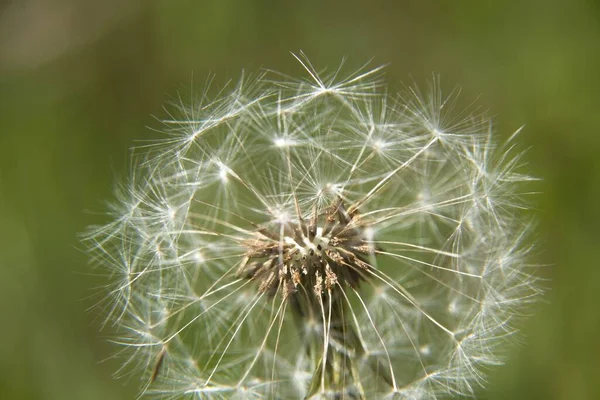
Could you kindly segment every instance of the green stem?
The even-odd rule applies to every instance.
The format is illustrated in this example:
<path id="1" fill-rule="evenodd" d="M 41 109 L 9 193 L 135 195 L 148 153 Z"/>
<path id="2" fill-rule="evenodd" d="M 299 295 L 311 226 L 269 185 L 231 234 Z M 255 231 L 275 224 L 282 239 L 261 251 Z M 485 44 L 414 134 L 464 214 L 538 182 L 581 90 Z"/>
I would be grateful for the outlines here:
<path id="1" fill-rule="evenodd" d="M 323 304 L 329 327 L 329 334 L 327 352 L 323 352 L 324 342 L 323 337 L 306 335 L 302 336 L 308 356 L 314 360 L 318 359 L 317 366 L 313 374 L 305 400 L 320 394 L 332 399 L 367 400 L 359 377 L 357 361 L 364 353 L 364 349 L 354 328 L 347 318 L 348 312 L 342 298 L 333 294 L 333 296 L 322 296 L 331 302 L 331 316 L 328 315 L 330 304 Z M 322 309 L 317 297 L 313 294 L 301 296 L 298 292 L 291 300 L 292 307 L 300 332 L 305 333 L 304 325 L 310 319 L 317 319 L 322 320 Z"/>

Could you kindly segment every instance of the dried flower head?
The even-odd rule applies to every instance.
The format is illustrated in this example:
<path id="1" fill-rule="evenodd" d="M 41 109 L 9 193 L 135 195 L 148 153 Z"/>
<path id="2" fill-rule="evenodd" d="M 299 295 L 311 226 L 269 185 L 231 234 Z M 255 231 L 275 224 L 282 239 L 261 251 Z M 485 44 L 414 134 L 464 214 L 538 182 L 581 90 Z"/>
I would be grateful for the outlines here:
<path id="1" fill-rule="evenodd" d="M 142 372 L 143 394 L 160 398 L 379 399 L 431 399 L 445 395 L 471 395 L 483 380 L 482 369 L 499 362 L 499 347 L 513 332 L 512 323 L 519 310 L 537 294 L 535 282 L 526 265 L 528 221 L 520 194 L 522 183 L 532 179 L 519 173 L 520 155 L 509 145 L 495 143 L 488 118 L 454 110 L 456 92 L 445 99 L 436 84 L 427 96 L 413 89 L 396 97 L 387 95 L 380 81 L 380 69 L 362 69 L 347 77 L 319 75 L 305 57 L 296 57 L 309 74 L 304 81 L 270 73 L 242 79 L 235 88 L 181 109 L 184 118 L 167 120 L 166 137 L 136 154 L 130 181 L 118 190 L 110 224 L 92 228 L 84 238 L 95 261 L 111 274 L 106 293 L 108 320 L 120 329 L 124 371 Z"/>

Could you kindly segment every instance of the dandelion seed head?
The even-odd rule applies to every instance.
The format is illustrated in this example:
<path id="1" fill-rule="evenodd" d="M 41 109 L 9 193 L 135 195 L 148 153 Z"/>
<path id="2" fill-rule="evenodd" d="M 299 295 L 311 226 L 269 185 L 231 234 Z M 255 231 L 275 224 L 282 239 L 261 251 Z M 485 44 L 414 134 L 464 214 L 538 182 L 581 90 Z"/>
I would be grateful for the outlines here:
<path id="1" fill-rule="evenodd" d="M 96 264 L 110 276 L 102 297 L 109 323 L 120 329 L 123 365 L 118 375 L 140 374 L 144 383 L 141 395 L 158 398 L 261 398 L 296 399 L 371 398 L 432 399 L 449 395 L 470 396 L 484 383 L 484 368 L 501 362 L 502 348 L 515 331 L 514 324 L 523 307 L 535 300 L 539 290 L 528 263 L 530 223 L 520 185 L 533 179 L 522 173 L 523 162 L 513 143 L 504 144 L 496 140 L 488 118 L 459 109 L 455 91 L 444 97 L 437 79 L 427 94 L 412 88 L 397 96 L 388 94 L 381 80 L 381 68 L 364 68 L 345 76 L 341 67 L 329 73 L 317 70 L 302 53 L 296 57 L 307 76 L 302 80 L 271 72 L 243 78 L 211 98 L 206 90 L 192 106 L 180 101 L 179 110 L 167 119 L 164 139 L 144 146 L 136 154 L 130 180 L 118 188 L 107 225 L 91 228 L 84 239 Z"/>

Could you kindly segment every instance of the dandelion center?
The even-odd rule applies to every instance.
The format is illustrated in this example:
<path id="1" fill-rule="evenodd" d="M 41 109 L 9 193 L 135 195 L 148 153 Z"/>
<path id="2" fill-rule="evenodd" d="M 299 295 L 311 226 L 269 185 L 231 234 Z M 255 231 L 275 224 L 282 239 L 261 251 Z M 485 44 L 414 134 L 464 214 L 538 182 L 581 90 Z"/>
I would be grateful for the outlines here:
<path id="1" fill-rule="evenodd" d="M 321 296 L 324 291 L 331 291 L 342 285 L 349 285 L 353 288 L 357 288 L 360 281 L 365 279 L 365 272 L 371 268 L 367 258 L 374 254 L 374 247 L 369 241 L 368 229 L 357 211 L 349 212 L 346 208 L 342 199 L 338 197 L 325 211 L 320 213 L 315 209 L 309 219 L 300 218 L 296 222 L 281 219 L 277 229 L 260 228 L 255 232 L 256 238 L 245 243 L 248 249 L 238 274 L 252 280 L 259 282 L 259 291 L 273 295 L 279 292 L 285 299 L 300 292 L 302 296 Z"/>

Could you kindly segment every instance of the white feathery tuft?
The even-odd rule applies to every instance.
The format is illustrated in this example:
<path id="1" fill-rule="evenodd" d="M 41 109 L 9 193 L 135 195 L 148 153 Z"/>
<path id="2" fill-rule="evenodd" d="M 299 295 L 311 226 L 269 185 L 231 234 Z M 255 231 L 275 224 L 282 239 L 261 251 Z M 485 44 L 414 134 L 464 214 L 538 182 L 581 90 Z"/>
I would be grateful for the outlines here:
<path id="1" fill-rule="evenodd" d="M 331 74 L 319 73 L 304 54 L 294 55 L 307 72 L 306 80 L 268 72 L 242 78 L 239 83 L 211 98 L 206 89 L 198 103 L 180 108 L 182 117 L 170 117 L 164 139 L 137 149 L 130 181 L 119 186 L 110 211 L 111 222 L 90 229 L 84 238 L 94 263 L 109 276 L 102 294 L 108 324 L 118 326 L 123 367 L 117 374 L 140 374 L 142 382 L 141 396 L 169 399 L 310 399 L 433 399 L 449 395 L 472 396 L 485 381 L 484 370 L 501 362 L 503 349 L 515 332 L 515 322 L 540 291 L 528 260 L 532 247 L 525 184 L 533 179 L 523 173 L 523 157 L 515 148 L 515 133 L 506 144 L 498 143 L 488 118 L 457 110 L 456 91 L 444 98 L 437 79 L 428 95 L 412 88 L 397 96 L 389 95 L 381 79 L 381 68 L 363 68 L 344 78 L 341 66 Z"/>

